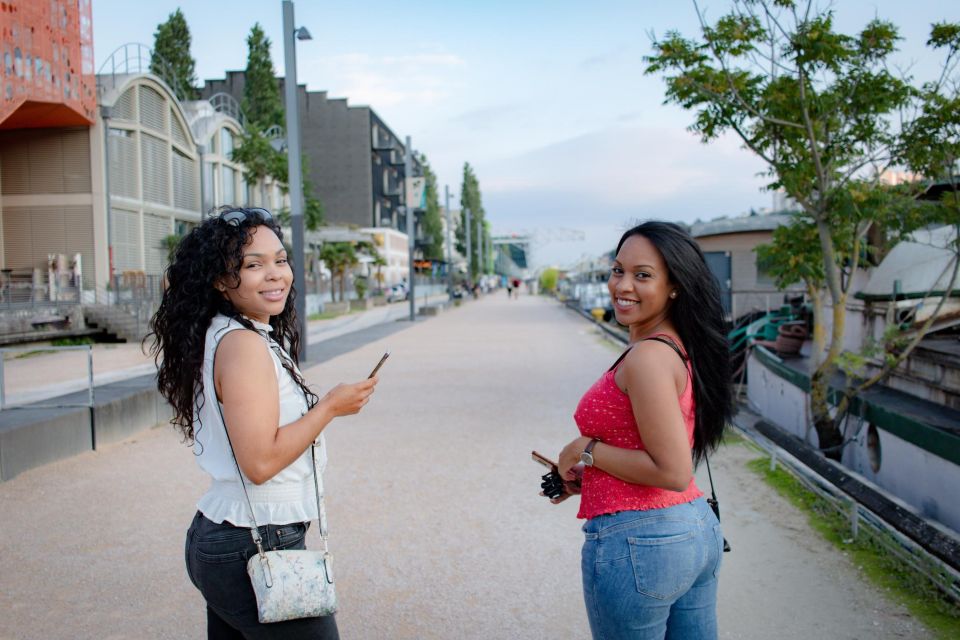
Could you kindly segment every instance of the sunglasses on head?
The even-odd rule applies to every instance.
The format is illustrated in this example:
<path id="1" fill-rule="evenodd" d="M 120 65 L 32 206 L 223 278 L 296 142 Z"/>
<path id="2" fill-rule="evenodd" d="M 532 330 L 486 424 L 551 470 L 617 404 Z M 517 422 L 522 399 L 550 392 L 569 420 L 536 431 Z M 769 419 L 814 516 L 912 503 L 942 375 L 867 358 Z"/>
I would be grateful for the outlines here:
<path id="1" fill-rule="evenodd" d="M 220 215 L 219 218 L 222 222 L 236 226 L 240 226 L 241 223 L 253 217 L 257 217 L 264 222 L 272 221 L 272 214 L 267 210 L 262 208 L 254 207 L 253 208 L 237 209 L 228 211 Z"/>

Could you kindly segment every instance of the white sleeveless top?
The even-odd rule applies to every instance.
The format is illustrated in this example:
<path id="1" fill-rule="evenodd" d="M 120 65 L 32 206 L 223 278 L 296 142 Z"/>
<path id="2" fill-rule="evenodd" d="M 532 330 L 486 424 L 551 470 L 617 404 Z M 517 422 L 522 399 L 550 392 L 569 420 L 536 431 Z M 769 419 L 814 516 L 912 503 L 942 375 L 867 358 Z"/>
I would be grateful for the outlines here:
<path id="1" fill-rule="evenodd" d="M 195 454 L 199 466 L 212 477 L 212 484 L 196 505 L 202 514 L 215 523 L 228 522 L 240 527 L 252 527 L 250 513 L 218 407 L 213 377 L 213 357 L 220 340 L 232 330 L 247 330 L 239 322 L 224 315 L 217 315 L 212 320 L 206 334 L 204 359 L 202 369 L 202 393 L 195 409 L 194 424 Z M 300 457 L 265 483 L 256 485 L 243 477 L 258 525 L 301 522 L 318 519 L 310 447 Z M 306 413 L 308 406 L 302 390 L 282 364 L 277 352 L 286 353 L 270 336 L 271 325 L 249 320 L 263 337 L 274 364 L 279 388 L 280 428 L 294 422 Z M 315 447 L 317 480 L 322 502 L 323 492 L 322 473 L 326 466 L 327 458 L 324 436 L 320 434 Z"/>

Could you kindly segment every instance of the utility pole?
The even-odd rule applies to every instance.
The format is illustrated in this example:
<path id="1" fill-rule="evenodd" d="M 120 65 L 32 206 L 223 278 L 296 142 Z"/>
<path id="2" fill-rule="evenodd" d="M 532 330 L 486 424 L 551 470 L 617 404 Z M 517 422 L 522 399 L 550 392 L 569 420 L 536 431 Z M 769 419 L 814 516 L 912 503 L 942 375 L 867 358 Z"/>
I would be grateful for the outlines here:
<path id="1" fill-rule="evenodd" d="M 305 256 L 304 249 L 304 226 L 301 164 L 300 127 L 298 106 L 295 38 L 301 40 L 310 39 L 310 35 L 306 28 L 295 28 L 294 23 L 294 12 L 293 3 L 289 0 L 283 0 L 282 6 L 283 12 L 285 75 L 284 83 L 288 164 L 288 185 L 290 201 L 290 213 L 293 256 L 294 288 L 296 292 L 295 308 L 300 338 L 300 346 L 297 358 L 301 363 L 305 359 L 308 340 L 306 306 L 306 291 L 304 269 Z"/>
<path id="2" fill-rule="evenodd" d="M 472 223 L 472 217 L 470 209 L 465 207 L 464 207 L 466 222 L 466 249 L 467 271 L 468 279 L 472 285 L 473 276 L 472 261 L 471 233 Z"/>
<path id="3" fill-rule="evenodd" d="M 478 271 L 478 278 L 482 276 L 484 271 L 483 258 L 482 259 L 483 251 L 483 228 L 482 219 L 478 215 L 477 222 L 477 249 Z"/>
<path id="4" fill-rule="evenodd" d="M 451 223 L 450 200 L 450 195 L 449 186 L 445 184 L 445 208 L 446 230 L 446 241 L 447 249 L 446 253 L 447 261 L 447 282 L 448 294 L 452 299 L 453 293 L 452 255 Z"/>
<path id="5" fill-rule="evenodd" d="M 415 207 L 411 204 L 409 190 L 412 185 L 412 148 L 411 137 L 407 135 L 404 157 L 404 206 L 406 217 L 406 225 L 408 242 L 409 285 L 408 289 L 409 303 L 409 318 L 411 322 L 415 321 L 415 307 L 414 282 L 415 278 L 414 263 L 414 247 L 415 241 L 414 232 L 415 228 L 414 221 L 414 213 Z"/>

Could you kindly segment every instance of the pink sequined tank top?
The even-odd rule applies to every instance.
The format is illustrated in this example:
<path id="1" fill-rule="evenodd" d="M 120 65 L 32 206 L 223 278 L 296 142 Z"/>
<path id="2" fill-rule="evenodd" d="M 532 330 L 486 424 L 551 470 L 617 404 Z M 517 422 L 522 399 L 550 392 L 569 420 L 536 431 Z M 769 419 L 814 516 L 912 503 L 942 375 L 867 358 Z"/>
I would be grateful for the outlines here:
<path id="1" fill-rule="evenodd" d="M 582 435 L 616 447 L 640 450 L 644 449 L 629 397 L 616 384 L 614 377 L 618 365 L 606 372 L 582 397 L 574 414 L 574 419 Z M 601 515 L 628 510 L 645 510 L 663 508 L 691 501 L 703 495 L 692 478 L 686 490 L 680 492 L 623 481 L 595 467 L 586 467 L 583 474 L 580 509 L 577 517 L 588 519 Z M 694 440 L 695 410 L 690 362 L 686 360 L 687 381 L 679 402 L 691 448 Z M 674 343 L 672 337 L 662 334 L 653 334 L 645 339 L 663 336 Z"/>

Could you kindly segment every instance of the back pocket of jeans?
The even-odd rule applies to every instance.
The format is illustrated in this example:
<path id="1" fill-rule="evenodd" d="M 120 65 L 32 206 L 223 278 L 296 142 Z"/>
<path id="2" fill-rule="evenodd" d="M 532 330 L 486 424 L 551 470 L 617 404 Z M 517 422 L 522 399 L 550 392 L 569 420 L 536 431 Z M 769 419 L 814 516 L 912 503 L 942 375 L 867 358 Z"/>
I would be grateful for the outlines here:
<path id="1" fill-rule="evenodd" d="M 694 530 L 679 534 L 660 537 L 627 537 L 638 592 L 657 599 L 668 599 L 688 589 L 692 584 L 701 560 L 701 551 Z"/>

